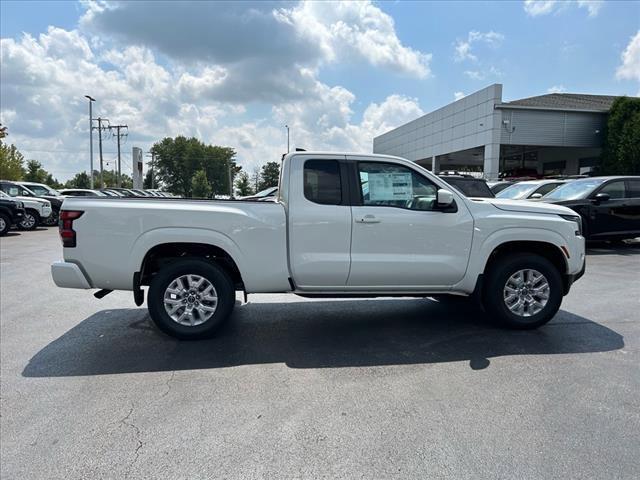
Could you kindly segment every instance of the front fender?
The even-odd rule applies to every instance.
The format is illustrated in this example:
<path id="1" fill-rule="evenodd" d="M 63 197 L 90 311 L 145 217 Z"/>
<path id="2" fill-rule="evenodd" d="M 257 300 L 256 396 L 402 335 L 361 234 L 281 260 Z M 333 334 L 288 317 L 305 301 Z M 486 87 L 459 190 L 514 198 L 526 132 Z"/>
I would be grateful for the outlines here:
<path id="1" fill-rule="evenodd" d="M 516 241 L 531 242 L 539 242 L 546 243 L 556 246 L 562 253 L 561 246 L 566 245 L 566 241 L 561 234 L 553 230 L 545 228 L 510 227 L 495 231 L 483 237 L 481 229 L 477 230 L 474 235 L 474 241 L 470 258 L 467 274 L 463 280 L 453 287 L 453 290 L 469 293 L 473 292 L 479 275 L 483 273 L 490 257 L 491 253 L 498 247 L 503 244 Z"/>

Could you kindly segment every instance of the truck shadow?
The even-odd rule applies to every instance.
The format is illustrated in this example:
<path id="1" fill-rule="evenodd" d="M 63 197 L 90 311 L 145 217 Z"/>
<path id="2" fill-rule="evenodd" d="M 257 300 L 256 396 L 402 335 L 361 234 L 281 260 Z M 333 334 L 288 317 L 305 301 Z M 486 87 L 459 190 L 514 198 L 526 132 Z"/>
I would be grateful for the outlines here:
<path id="1" fill-rule="evenodd" d="M 478 311 L 466 305 L 445 306 L 428 299 L 385 299 L 247 304 L 236 309 L 231 320 L 214 339 L 195 342 L 180 342 L 157 331 L 148 317 L 146 309 L 105 310 L 92 315 L 38 352 L 23 370 L 24 377 L 56 377 L 217 368 L 252 364 L 283 363 L 292 368 L 329 368 L 433 363 L 467 361 L 472 369 L 483 369 L 490 365 L 490 358 L 511 355 L 544 355 L 611 351 L 624 347 L 623 337 L 611 329 L 563 310 L 547 325 L 535 331 L 511 331 L 498 329 L 478 320 Z"/>

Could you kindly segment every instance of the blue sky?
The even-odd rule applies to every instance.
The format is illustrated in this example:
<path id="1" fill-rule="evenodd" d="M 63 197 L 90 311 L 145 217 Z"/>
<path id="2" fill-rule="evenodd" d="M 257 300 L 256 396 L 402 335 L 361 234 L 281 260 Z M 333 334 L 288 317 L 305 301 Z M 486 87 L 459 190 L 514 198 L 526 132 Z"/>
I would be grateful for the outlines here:
<path id="1" fill-rule="evenodd" d="M 67 178 L 86 167 L 87 138 L 85 93 L 95 95 L 97 113 L 132 127 L 128 143 L 147 149 L 164 135 L 192 134 L 207 142 L 236 147 L 239 161 L 248 171 L 279 156 L 284 146 L 284 123 L 291 125 L 294 146 L 371 151 L 371 137 L 492 83 L 502 83 L 505 101 L 545 93 L 549 91 L 637 95 L 640 89 L 640 2 L 590 2 L 579 0 L 567 2 L 363 2 L 355 3 L 271 2 L 171 4 L 135 3 L 23 2 L 3 1 L 0 5 L 2 48 L 2 91 L 0 113 L 14 143 L 30 158 L 38 159 L 59 178 Z M 112 142 L 105 147 L 109 154 L 114 150 Z"/>

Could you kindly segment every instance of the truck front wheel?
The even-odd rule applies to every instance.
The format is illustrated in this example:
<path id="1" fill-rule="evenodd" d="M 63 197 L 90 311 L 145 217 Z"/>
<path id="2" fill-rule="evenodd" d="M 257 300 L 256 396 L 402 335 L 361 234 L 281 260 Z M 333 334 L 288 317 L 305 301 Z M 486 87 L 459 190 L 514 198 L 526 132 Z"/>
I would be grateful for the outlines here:
<path id="1" fill-rule="evenodd" d="M 518 253 L 503 257 L 494 262 L 487 273 L 487 280 L 483 289 L 483 302 L 491 320 L 509 328 L 522 329 L 529 329 L 536 328 L 550 321 L 560 308 L 563 292 L 562 279 L 559 271 L 550 261 L 543 257 L 535 254 Z"/>
<path id="2" fill-rule="evenodd" d="M 148 308 L 151 318 L 159 329 L 168 335 L 185 340 L 195 340 L 211 337 L 230 315 L 235 303 L 235 292 L 233 282 L 225 271 L 212 262 L 196 259 L 185 259 L 170 264 L 162 269 L 151 281 L 148 297 Z"/>

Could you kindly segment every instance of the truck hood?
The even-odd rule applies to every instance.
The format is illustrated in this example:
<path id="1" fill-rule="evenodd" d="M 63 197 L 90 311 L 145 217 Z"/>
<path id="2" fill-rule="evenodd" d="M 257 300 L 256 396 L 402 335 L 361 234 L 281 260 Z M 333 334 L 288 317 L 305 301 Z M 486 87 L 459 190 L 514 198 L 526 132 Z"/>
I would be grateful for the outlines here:
<path id="1" fill-rule="evenodd" d="M 490 203 L 497 208 L 502 210 L 509 211 L 531 213 L 551 214 L 560 215 L 575 215 L 575 212 L 568 208 L 562 206 L 540 202 L 536 202 L 524 200 L 517 200 L 492 198 L 483 200 Z"/>

